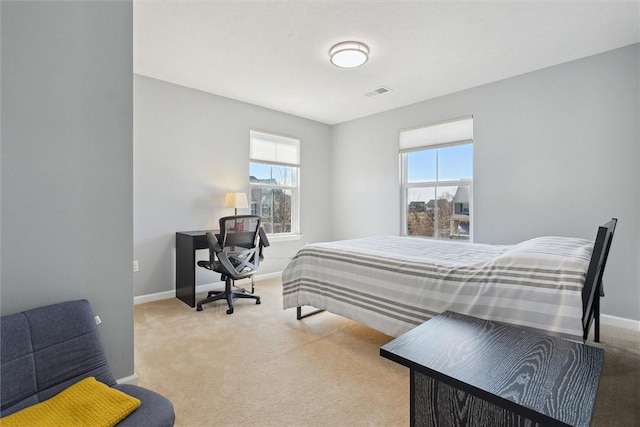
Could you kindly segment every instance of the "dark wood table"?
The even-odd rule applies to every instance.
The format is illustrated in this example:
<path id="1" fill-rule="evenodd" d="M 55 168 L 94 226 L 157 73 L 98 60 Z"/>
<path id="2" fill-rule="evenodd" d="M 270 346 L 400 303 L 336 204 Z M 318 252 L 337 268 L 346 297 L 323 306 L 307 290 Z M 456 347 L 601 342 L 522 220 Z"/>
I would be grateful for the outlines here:
<path id="1" fill-rule="evenodd" d="M 220 230 L 198 230 L 196 231 L 190 231 L 176 232 L 176 297 L 192 307 L 196 305 L 195 297 L 196 279 L 196 250 L 203 249 L 208 249 L 208 242 L 205 234 L 210 231 L 216 233 Z"/>
<path id="2" fill-rule="evenodd" d="M 382 356 L 410 368 L 411 425 L 432 426 L 590 426 L 605 351 L 600 348 L 545 335 L 526 329 L 446 311 L 384 345 L 379 351 Z"/>

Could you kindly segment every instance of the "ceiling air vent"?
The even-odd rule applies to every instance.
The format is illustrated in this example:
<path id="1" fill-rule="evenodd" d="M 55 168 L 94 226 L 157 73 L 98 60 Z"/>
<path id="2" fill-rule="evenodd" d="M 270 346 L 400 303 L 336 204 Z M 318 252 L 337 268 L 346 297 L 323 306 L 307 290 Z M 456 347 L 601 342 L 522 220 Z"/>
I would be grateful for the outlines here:
<path id="1" fill-rule="evenodd" d="M 391 89 L 381 86 L 383 87 L 380 87 L 364 94 L 365 96 L 370 97 L 380 95 L 391 91 Z"/>

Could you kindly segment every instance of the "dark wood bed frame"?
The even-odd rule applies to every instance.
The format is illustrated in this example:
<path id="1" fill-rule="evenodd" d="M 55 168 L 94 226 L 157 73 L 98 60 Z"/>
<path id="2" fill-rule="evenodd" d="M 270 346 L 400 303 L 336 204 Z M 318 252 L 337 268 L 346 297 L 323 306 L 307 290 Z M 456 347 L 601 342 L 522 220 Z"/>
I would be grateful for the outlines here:
<path id="1" fill-rule="evenodd" d="M 599 227 L 597 233 L 591 258 L 588 268 L 582 293 L 583 309 L 583 338 L 586 342 L 590 331 L 591 323 L 595 321 L 594 341 L 599 343 L 600 337 L 600 298 L 604 296 L 603 284 L 602 279 L 610 247 L 617 222 L 617 218 L 612 218 L 609 222 Z"/>

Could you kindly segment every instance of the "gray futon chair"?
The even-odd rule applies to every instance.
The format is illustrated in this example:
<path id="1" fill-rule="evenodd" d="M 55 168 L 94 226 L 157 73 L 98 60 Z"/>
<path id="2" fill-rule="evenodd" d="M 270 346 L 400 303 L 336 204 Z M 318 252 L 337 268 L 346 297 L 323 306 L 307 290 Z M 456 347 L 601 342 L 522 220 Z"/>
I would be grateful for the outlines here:
<path id="1" fill-rule="evenodd" d="M 1 317 L 1 416 L 6 416 L 47 399 L 85 378 L 94 377 L 101 382 L 140 400 L 142 404 L 121 422 L 117 426 L 174 426 L 175 416 L 173 405 L 168 399 L 150 390 L 132 384 L 117 384 L 108 365 L 91 307 L 86 299 L 55 304 Z"/>

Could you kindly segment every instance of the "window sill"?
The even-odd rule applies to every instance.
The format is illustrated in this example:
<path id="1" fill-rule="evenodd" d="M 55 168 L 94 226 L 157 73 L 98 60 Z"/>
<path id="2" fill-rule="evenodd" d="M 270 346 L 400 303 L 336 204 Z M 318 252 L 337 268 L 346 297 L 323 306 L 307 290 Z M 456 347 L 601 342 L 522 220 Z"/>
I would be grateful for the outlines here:
<path id="1" fill-rule="evenodd" d="M 269 240 L 269 242 L 273 242 L 292 241 L 299 240 L 303 237 L 302 236 L 301 234 L 267 234 L 267 236 Z"/>

